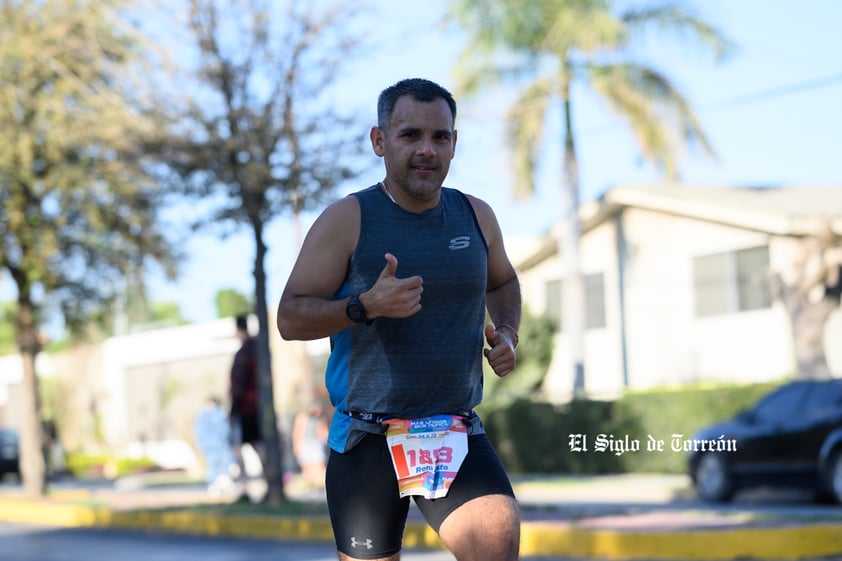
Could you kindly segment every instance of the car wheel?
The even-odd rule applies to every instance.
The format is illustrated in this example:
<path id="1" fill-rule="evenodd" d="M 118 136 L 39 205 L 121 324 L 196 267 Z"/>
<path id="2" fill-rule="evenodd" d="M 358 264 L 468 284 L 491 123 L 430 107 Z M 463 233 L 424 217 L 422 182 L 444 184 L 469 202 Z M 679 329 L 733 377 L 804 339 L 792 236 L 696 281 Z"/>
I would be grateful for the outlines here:
<path id="1" fill-rule="evenodd" d="M 828 464 L 829 468 L 827 476 L 826 488 L 831 499 L 836 502 L 842 504 L 842 449 L 837 449 L 832 454 Z"/>
<path id="2" fill-rule="evenodd" d="M 724 455 L 713 453 L 705 453 L 699 459 L 696 465 L 694 483 L 698 496 L 703 500 L 709 502 L 724 502 L 730 500 L 734 493 L 733 478 L 727 461 Z"/>

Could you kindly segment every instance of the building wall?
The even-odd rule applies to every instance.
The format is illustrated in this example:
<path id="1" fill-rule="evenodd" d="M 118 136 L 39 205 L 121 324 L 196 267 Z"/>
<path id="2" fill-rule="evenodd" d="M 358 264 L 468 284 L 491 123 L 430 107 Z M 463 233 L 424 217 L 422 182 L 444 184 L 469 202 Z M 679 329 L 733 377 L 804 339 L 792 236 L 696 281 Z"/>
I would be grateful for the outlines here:
<path id="1" fill-rule="evenodd" d="M 0 419 L 0 425 L 18 430 L 20 430 L 22 414 L 21 410 L 22 398 L 23 362 L 20 354 L 0 356 L 0 411 L 2 415 Z M 36 371 L 46 376 L 53 376 L 54 372 L 52 357 L 42 353 L 36 359 Z"/>
<path id="2" fill-rule="evenodd" d="M 193 423 L 199 411 L 207 398 L 214 396 L 226 403 L 228 391 L 227 369 L 230 365 L 231 357 L 226 353 L 188 359 L 169 361 L 131 367 L 124 370 L 126 394 L 123 398 L 127 411 L 126 438 L 130 441 L 160 441 L 178 439 L 193 443 L 194 439 Z"/>
<path id="3" fill-rule="evenodd" d="M 100 443 L 115 449 L 124 449 L 133 443 L 172 440 L 193 444 L 192 423 L 208 396 L 220 396 L 227 408 L 229 375 L 233 356 L 239 347 L 232 317 L 198 324 L 163 328 L 111 338 L 99 345 L 82 346 L 54 355 L 40 354 L 37 368 L 40 380 L 53 379 L 59 388 L 61 436 L 67 451 Z M 324 341 L 306 343 L 283 341 L 274 329 L 270 333 L 275 404 L 281 429 L 287 431 L 292 417 L 297 409 L 310 401 L 324 374 L 314 370 L 322 363 L 326 345 Z M 0 425 L 18 427 L 22 369 L 19 356 L 0 357 Z M 251 333 L 257 332 L 256 321 L 251 321 Z M 270 325 L 274 325 L 274 317 L 270 314 Z"/>
<path id="4" fill-rule="evenodd" d="M 164 386 L 188 387 L 179 383 L 178 374 L 186 370 L 186 365 L 192 362 L 206 362 L 207 357 L 220 357 L 215 367 L 217 379 L 225 380 L 230 363 L 226 364 L 222 357 L 232 357 L 239 347 L 232 320 L 228 318 L 200 324 L 164 328 L 110 338 L 102 344 L 104 394 L 97 408 L 104 421 L 105 441 L 113 446 L 124 445 L 144 434 L 148 435 L 159 432 L 156 427 L 138 427 L 136 415 L 142 412 L 136 407 L 136 402 L 141 401 L 145 407 L 161 407 L 162 403 L 150 402 L 147 396 L 151 393 L 161 394 L 171 390 Z M 191 387 L 190 391 L 195 393 L 193 411 L 198 411 L 207 394 L 204 388 Z"/>
<path id="5" fill-rule="evenodd" d="M 224 407 L 228 407 L 228 387 L 231 362 L 241 343 L 235 336 L 233 319 L 227 318 L 205 323 L 146 332 L 108 340 L 103 347 L 104 375 L 107 397 L 104 414 L 108 420 L 107 441 L 113 445 L 123 444 L 143 438 L 158 440 L 165 438 L 177 438 L 190 441 L 192 436 L 192 421 L 209 395 L 214 394 L 223 398 Z M 270 330 L 270 349 L 272 360 L 275 407 L 282 430 L 296 410 L 314 375 L 313 363 L 308 346 L 301 342 L 282 341 L 276 330 Z M 249 328 L 253 334 L 257 331 L 256 321 L 252 321 Z M 274 318 L 270 315 L 270 325 L 274 325 Z"/>
<path id="6" fill-rule="evenodd" d="M 100 345 L 84 344 L 54 355 L 40 354 L 51 358 L 52 373 L 38 367 L 39 384 L 53 384 L 55 415 L 60 425 L 62 445 L 68 450 L 78 449 L 83 443 L 96 441 L 97 432 L 100 428 L 95 414 L 97 404 L 104 396 L 102 377 L 102 354 Z"/>
<path id="7" fill-rule="evenodd" d="M 626 279 L 630 386 L 635 387 L 671 385 L 700 380 L 730 380 L 753 381 L 778 377 L 792 371 L 792 349 L 786 318 L 777 306 L 767 309 L 698 318 L 695 308 L 693 259 L 701 256 L 766 245 L 771 241 L 766 234 L 658 213 L 633 209 L 626 214 L 625 219 L 630 255 Z M 775 249 L 770 245 L 770 262 Z"/>
<path id="8" fill-rule="evenodd" d="M 628 388 L 645 388 L 701 381 L 729 381 L 752 382 L 776 379 L 794 373 L 793 345 L 789 321 L 782 307 L 776 303 L 766 309 L 699 317 L 695 309 L 694 282 L 694 258 L 702 256 L 768 245 L 771 268 L 784 269 L 790 265 L 794 251 L 790 240 L 754 231 L 635 208 L 626 208 L 621 216 L 622 232 L 627 243 L 622 280 L 624 284 L 626 357 Z M 604 328 L 587 330 L 584 342 L 586 389 L 590 395 L 612 397 L 623 389 L 623 341 L 616 222 L 610 218 L 583 236 L 581 248 L 582 274 L 604 273 L 606 324 Z M 546 282 L 560 277 L 559 257 L 554 256 L 520 274 L 525 302 L 535 312 L 542 313 L 547 309 Z M 566 338 L 562 332 L 556 338 L 556 351 L 544 389 L 556 399 L 568 399 L 573 383 Z M 837 312 L 831 319 L 827 331 L 827 341 L 842 340 L 842 313 Z M 842 353 L 832 345 L 826 345 L 831 371 L 840 373 Z"/>

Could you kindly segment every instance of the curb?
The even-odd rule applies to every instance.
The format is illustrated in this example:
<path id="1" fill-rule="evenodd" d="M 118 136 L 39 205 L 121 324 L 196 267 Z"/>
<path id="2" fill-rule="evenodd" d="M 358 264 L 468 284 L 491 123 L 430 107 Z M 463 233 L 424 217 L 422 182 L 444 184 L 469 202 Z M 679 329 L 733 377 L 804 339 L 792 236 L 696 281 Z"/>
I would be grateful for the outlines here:
<path id="1" fill-rule="evenodd" d="M 713 561 L 744 559 L 799 559 L 842 554 L 842 524 L 822 524 L 784 527 L 688 530 L 650 530 L 646 531 L 590 530 L 566 528 L 533 521 L 522 526 L 521 549 L 522 555 L 564 555 L 572 557 L 623 560 L 641 559 L 658 560 L 679 559 Z"/>
<path id="2" fill-rule="evenodd" d="M 842 523 L 821 523 L 753 528 L 728 528 L 689 530 L 633 530 L 581 529 L 569 524 L 538 521 L 523 521 L 521 532 L 521 554 L 525 556 L 559 556 L 613 560 L 648 559 L 652 560 L 681 559 L 706 561 L 748 558 L 798 559 L 842 554 Z M 61 527 L 80 527 L 110 528 L 200 535 L 304 541 L 333 541 L 332 529 L 327 517 L 228 516 L 173 509 L 157 510 L 118 511 L 106 508 L 23 500 L 4 500 L 0 501 L 0 521 Z M 442 545 L 434 531 L 424 523 L 408 521 L 404 537 L 404 547 L 442 549 Z"/>

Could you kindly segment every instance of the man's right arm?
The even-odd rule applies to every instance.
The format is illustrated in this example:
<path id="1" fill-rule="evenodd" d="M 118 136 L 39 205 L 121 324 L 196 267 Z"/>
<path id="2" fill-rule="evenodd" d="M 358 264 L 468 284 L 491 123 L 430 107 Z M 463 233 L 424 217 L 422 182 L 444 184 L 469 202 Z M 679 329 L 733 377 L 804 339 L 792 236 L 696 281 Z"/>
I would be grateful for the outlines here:
<path id="1" fill-rule="evenodd" d="M 307 234 L 278 306 L 277 326 L 282 337 L 288 340 L 311 340 L 329 336 L 354 324 L 345 313 L 347 299 L 336 300 L 332 299 L 344 281 L 350 259 L 357 242 L 360 223 L 360 208 L 355 197 L 349 196 L 330 205 L 317 219 Z"/>

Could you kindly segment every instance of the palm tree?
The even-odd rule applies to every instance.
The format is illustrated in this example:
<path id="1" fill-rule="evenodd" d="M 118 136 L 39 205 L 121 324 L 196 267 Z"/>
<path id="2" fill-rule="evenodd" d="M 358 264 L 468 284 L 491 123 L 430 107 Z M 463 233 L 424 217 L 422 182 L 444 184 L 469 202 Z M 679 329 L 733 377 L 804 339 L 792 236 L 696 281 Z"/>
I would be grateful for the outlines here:
<path id="1" fill-rule="evenodd" d="M 668 32 L 699 43 L 721 61 L 733 46 L 719 31 L 690 12 L 685 2 L 666 3 L 655 7 L 630 7 L 619 13 L 612 0 L 453 0 L 448 16 L 463 25 L 470 41 L 454 67 L 460 92 L 471 95 L 482 87 L 508 81 L 525 84 L 516 103 L 508 110 L 506 139 L 511 151 L 515 198 L 527 198 L 535 192 L 534 176 L 548 111 L 553 104 L 561 105 L 564 126 L 561 219 L 559 254 L 562 265 L 562 317 L 570 354 L 574 396 L 583 393 L 585 385 L 583 349 L 585 315 L 584 292 L 579 260 L 581 225 L 579 217 L 580 182 L 573 122 L 573 96 L 573 84 L 580 84 L 603 99 L 629 126 L 643 158 L 654 163 L 667 177 L 677 178 L 677 158 L 685 144 L 697 144 L 708 155 L 714 153 L 688 101 L 663 72 L 635 59 L 631 47 L 649 31 Z"/>

